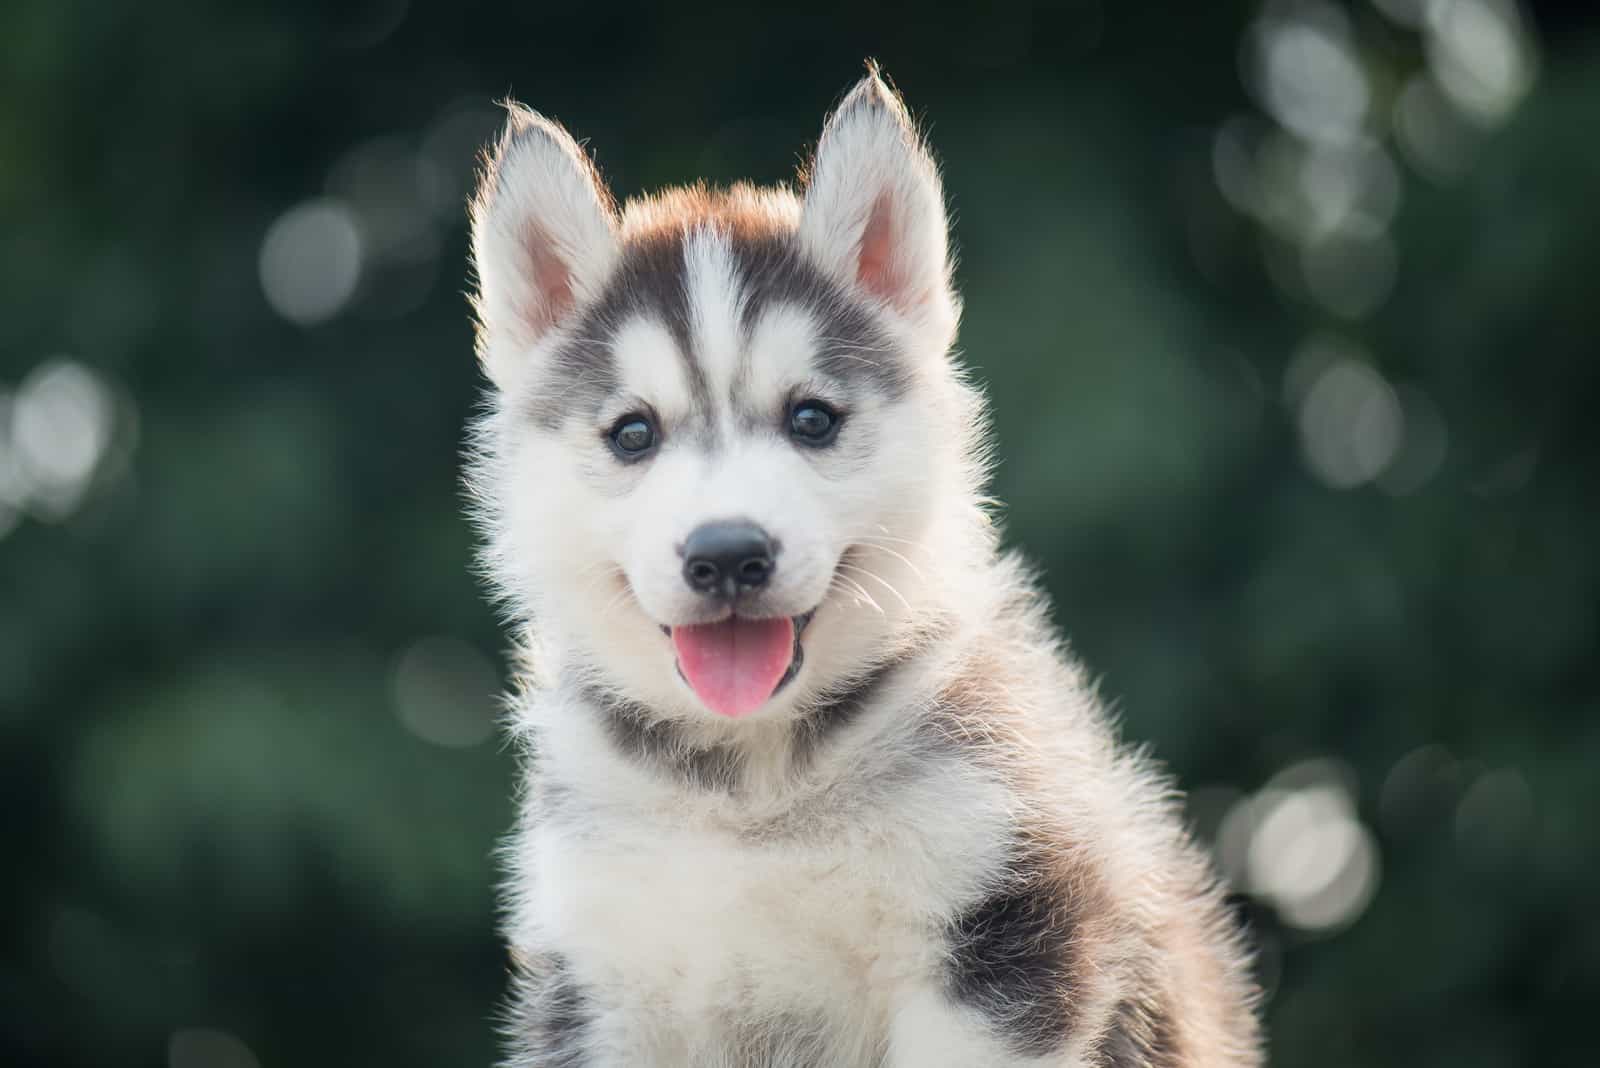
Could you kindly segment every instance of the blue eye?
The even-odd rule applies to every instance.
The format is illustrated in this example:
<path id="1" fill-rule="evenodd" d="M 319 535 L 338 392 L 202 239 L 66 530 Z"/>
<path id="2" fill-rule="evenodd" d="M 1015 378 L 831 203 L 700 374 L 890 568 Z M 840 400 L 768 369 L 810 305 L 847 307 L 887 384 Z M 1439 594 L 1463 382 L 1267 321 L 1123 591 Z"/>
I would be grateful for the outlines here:
<path id="1" fill-rule="evenodd" d="M 791 409 L 789 417 L 789 433 L 796 442 L 813 447 L 830 445 L 836 437 L 841 420 L 839 414 L 829 406 L 817 400 L 806 400 L 797 404 Z"/>
<path id="2" fill-rule="evenodd" d="M 620 459 L 631 461 L 640 459 L 655 446 L 657 439 L 656 429 L 647 418 L 636 413 L 631 413 L 619 419 L 610 432 L 609 439 L 613 449 Z"/>

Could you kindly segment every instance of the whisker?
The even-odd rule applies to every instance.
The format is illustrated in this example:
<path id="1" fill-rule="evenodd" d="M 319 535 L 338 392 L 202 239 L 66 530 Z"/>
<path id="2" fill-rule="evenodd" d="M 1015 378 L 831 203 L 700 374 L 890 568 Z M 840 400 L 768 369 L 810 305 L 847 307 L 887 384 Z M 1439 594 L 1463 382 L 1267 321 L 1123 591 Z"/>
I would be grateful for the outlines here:
<path id="1" fill-rule="evenodd" d="M 889 354 L 897 351 L 891 346 L 876 346 L 864 344 L 852 339 L 829 336 L 818 336 L 816 340 L 823 343 L 840 346 L 853 351 L 882 353 Z"/>
<path id="2" fill-rule="evenodd" d="M 854 360 L 870 366 L 878 366 L 880 361 L 874 360 L 845 351 L 831 350 L 820 357 L 821 361 L 825 362 L 829 360 L 838 359 Z"/>
<path id="3" fill-rule="evenodd" d="M 876 550 L 896 558 L 905 564 L 919 580 L 926 582 L 926 577 L 918 567 L 909 559 L 897 551 L 870 538 L 857 539 L 860 543 L 869 545 Z"/>
<path id="4" fill-rule="evenodd" d="M 630 592 L 630 588 L 624 583 L 608 601 L 602 610 L 602 615 L 607 615 L 624 603 Z"/>
<path id="5" fill-rule="evenodd" d="M 571 379 L 565 388 L 555 395 L 554 400 L 563 400 L 584 386 L 592 379 L 600 375 L 600 370 L 593 368 L 586 368 Z"/>
<path id="6" fill-rule="evenodd" d="M 913 611 L 910 603 L 899 590 L 886 580 L 869 569 L 855 565 L 840 562 L 840 569 L 847 569 L 861 574 L 876 581 L 882 585 L 902 603 L 908 612 Z"/>
<path id="7" fill-rule="evenodd" d="M 865 533 L 859 536 L 865 538 L 871 538 L 894 543 L 914 546 L 926 552 L 932 552 L 924 541 L 891 534 L 882 524 L 876 524 L 877 534 Z"/>
<path id="8" fill-rule="evenodd" d="M 880 614 L 884 614 L 881 607 L 859 583 L 841 574 L 836 573 L 830 586 L 835 583 L 849 586 L 846 591 L 854 594 L 858 603 L 863 600 Z"/>
<path id="9" fill-rule="evenodd" d="M 913 546 L 925 552 L 932 552 L 924 542 L 914 539 L 891 535 L 886 533 L 876 534 L 868 532 L 863 532 L 854 535 L 854 540 L 871 541 L 878 541 Z"/>

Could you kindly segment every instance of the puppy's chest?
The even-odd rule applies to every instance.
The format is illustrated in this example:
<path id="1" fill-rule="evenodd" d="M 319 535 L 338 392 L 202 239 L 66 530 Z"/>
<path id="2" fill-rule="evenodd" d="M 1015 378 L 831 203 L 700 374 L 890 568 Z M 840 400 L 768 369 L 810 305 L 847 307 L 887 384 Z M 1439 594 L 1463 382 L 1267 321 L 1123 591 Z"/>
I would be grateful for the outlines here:
<path id="1" fill-rule="evenodd" d="M 944 922 L 977 893 L 999 863 L 1005 839 L 983 815 L 988 805 L 937 804 L 929 791 L 913 790 L 888 807 L 792 835 L 718 820 L 600 821 L 579 831 L 555 826 L 539 827 L 536 902 L 540 933 L 594 981 L 613 985 L 676 1014 L 747 1013 L 758 1005 L 770 1011 L 832 1013 L 841 1001 L 870 1012 L 870 1001 L 936 970 L 943 953 Z"/>

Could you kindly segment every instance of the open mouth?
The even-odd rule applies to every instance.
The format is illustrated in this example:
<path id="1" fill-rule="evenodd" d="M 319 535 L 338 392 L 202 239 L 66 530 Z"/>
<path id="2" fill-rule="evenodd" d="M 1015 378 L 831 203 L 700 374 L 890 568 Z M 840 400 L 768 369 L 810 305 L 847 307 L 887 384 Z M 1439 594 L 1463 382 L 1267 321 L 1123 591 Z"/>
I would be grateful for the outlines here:
<path id="1" fill-rule="evenodd" d="M 662 627 L 673 641 L 679 675 L 711 711 L 734 719 L 754 711 L 791 682 L 803 665 L 802 633 L 814 614 L 814 610 L 792 617 L 749 618 L 734 614 L 719 622 Z"/>

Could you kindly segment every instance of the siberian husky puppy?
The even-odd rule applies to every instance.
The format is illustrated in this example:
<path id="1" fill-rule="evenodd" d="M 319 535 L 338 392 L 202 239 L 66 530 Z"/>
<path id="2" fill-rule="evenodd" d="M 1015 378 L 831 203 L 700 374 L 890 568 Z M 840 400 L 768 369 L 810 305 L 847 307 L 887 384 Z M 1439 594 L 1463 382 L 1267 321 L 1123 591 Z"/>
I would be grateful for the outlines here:
<path id="1" fill-rule="evenodd" d="M 557 124 L 517 105 L 486 159 L 472 211 L 479 355 L 493 389 L 474 438 L 470 482 L 487 545 L 484 558 L 514 626 L 521 655 L 511 718 L 527 774 L 509 855 L 508 932 L 518 972 L 509 1026 L 513 1068 L 815 1068 L 1251 1066 L 1261 1059 L 1247 960 L 1206 860 L 1185 836 L 1168 782 L 1117 740 L 1081 671 L 1064 652 L 1027 568 L 1000 550 L 986 500 L 984 403 L 951 354 L 958 319 L 940 174 L 901 101 L 872 70 L 833 112 L 798 188 L 679 188 L 616 205 L 584 150 Z"/>

